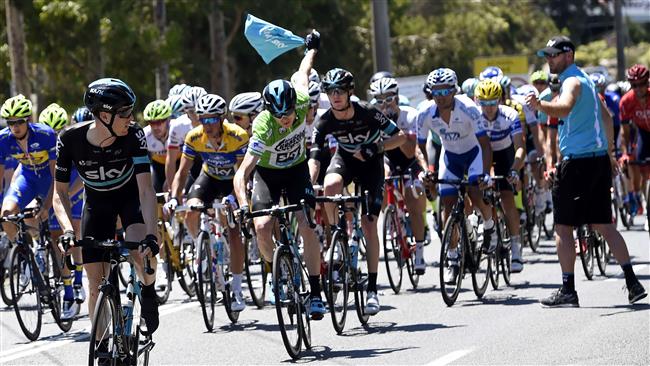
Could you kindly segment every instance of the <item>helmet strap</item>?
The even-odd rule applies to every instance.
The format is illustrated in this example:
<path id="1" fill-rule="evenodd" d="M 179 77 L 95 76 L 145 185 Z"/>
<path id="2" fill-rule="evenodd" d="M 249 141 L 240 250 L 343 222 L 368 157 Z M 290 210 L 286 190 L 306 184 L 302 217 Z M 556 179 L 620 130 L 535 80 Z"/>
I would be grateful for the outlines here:
<path id="1" fill-rule="evenodd" d="M 111 137 L 118 137 L 118 135 L 114 132 L 113 127 L 114 121 L 116 117 L 116 113 L 112 113 L 111 116 L 110 122 L 107 123 L 98 116 L 98 120 L 107 128 L 111 135 Z"/>

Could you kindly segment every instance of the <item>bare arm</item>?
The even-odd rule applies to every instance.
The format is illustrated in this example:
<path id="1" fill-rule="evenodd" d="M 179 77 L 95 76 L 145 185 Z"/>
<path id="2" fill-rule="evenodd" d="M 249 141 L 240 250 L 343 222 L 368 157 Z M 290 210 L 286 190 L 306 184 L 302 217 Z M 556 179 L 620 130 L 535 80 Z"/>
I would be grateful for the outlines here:
<path id="1" fill-rule="evenodd" d="M 172 149 L 168 149 L 165 162 L 165 173 L 166 181 L 170 187 L 171 187 L 173 181 L 174 181 L 176 170 L 176 163 L 181 153 L 180 148 L 174 148 Z M 173 192 L 173 188 L 169 189 Z"/>
<path id="2" fill-rule="evenodd" d="M 613 123 L 613 119 L 611 114 L 609 110 L 604 103 L 599 97 L 599 101 L 601 110 L 601 115 L 603 120 L 606 137 L 608 144 L 608 152 L 609 156 L 615 158 L 614 153 L 615 143 L 614 138 Z"/>
<path id="3" fill-rule="evenodd" d="M 146 233 L 157 236 L 157 215 L 156 198 L 151 176 L 151 173 L 145 172 L 136 175 L 139 193 L 140 204 L 142 215 L 146 228 Z"/>
<path id="4" fill-rule="evenodd" d="M 492 151 L 489 138 L 487 135 L 478 138 L 480 146 L 481 146 L 483 162 L 483 172 L 489 174 L 492 163 Z"/>
<path id="5" fill-rule="evenodd" d="M 405 134 L 401 131 L 398 132 L 398 133 L 385 140 L 384 141 L 384 150 L 391 150 L 399 147 L 407 141 L 407 138 Z"/>
<path id="6" fill-rule="evenodd" d="M 308 92 L 309 79 L 309 75 L 312 68 L 317 50 L 313 49 L 312 50 L 308 50 L 302 60 L 298 70 L 291 76 L 291 81 L 295 88 L 306 93 Z"/>
<path id="7" fill-rule="evenodd" d="M 309 171 L 312 184 L 314 184 L 317 180 L 320 169 L 320 165 L 321 163 L 320 161 L 316 159 L 310 158 L 308 161 Z"/>
<path id="8" fill-rule="evenodd" d="M 48 190 L 48 194 L 44 202 L 43 203 L 42 211 L 44 215 L 48 214 L 49 210 L 52 206 L 53 201 L 54 183 L 55 170 L 56 164 L 56 160 L 49 160 L 49 166 L 51 177 L 50 189 Z"/>
<path id="9" fill-rule="evenodd" d="M 243 160 L 236 173 L 235 174 L 233 183 L 234 187 L 234 192 L 237 198 L 239 206 L 248 205 L 247 188 L 247 183 L 250 175 L 260 158 L 247 152 L 245 155 Z"/>
<path id="10" fill-rule="evenodd" d="M 73 230 L 73 227 L 71 219 L 71 204 L 69 192 L 69 183 L 55 181 L 54 183 L 53 206 L 54 212 L 62 230 L 64 231 Z"/>
<path id="11" fill-rule="evenodd" d="M 553 117 L 566 117 L 570 112 L 574 106 L 580 94 L 581 90 L 580 83 L 578 79 L 574 77 L 569 77 L 562 85 L 562 92 L 556 101 L 540 101 L 532 94 L 527 97 L 527 104 L 536 110 L 540 110 Z"/>
<path id="12" fill-rule="evenodd" d="M 193 165 L 194 161 L 190 159 L 185 156 L 182 156 L 180 166 L 178 170 L 175 175 L 173 175 L 171 190 L 171 197 L 176 198 L 179 202 L 182 197 L 182 191 L 185 185 L 189 171 Z"/>
<path id="13" fill-rule="evenodd" d="M 518 171 L 524 166 L 525 156 L 525 144 L 523 134 L 518 133 L 513 136 L 513 142 L 515 150 L 515 158 L 511 169 Z"/>

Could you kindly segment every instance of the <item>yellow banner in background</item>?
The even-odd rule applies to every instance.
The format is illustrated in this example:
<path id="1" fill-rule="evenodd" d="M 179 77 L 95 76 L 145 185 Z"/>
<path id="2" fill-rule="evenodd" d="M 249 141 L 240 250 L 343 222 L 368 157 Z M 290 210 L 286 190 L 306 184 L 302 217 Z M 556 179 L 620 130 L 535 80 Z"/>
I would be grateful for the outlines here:
<path id="1" fill-rule="evenodd" d="M 504 74 L 508 75 L 515 74 L 528 74 L 528 58 L 524 55 L 515 55 L 513 56 L 498 56 L 478 57 L 474 58 L 473 71 L 474 69 L 474 75 L 478 76 L 482 70 L 489 66 L 497 66 L 501 68 Z"/>

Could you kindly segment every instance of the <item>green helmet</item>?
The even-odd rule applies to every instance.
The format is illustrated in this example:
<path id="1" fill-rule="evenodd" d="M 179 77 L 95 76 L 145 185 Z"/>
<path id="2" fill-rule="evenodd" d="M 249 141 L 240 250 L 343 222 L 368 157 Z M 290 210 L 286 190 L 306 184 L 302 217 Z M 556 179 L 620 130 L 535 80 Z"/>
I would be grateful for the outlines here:
<path id="1" fill-rule="evenodd" d="M 68 123 L 68 116 L 65 110 L 56 103 L 52 103 L 47 107 L 40 113 L 38 122 L 49 126 L 56 131 L 58 131 L 65 127 Z"/>
<path id="2" fill-rule="evenodd" d="M 536 70 L 538 71 L 533 72 L 530 77 L 530 83 L 534 83 L 537 81 L 542 81 L 548 83 L 549 79 L 548 75 L 545 71 L 541 70 Z"/>
<path id="3" fill-rule="evenodd" d="M 6 100 L 2 106 L 0 114 L 2 118 L 6 118 L 5 119 L 13 117 L 22 118 L 32 115 L 32 105 L 31 101 L 21 94 L 13 97 Z"/>
<path id="4" fill-rule="evenodd" d="M 171 116 L 172 112 L 171 105 L 167 101 L 163 100 L 155 100 L 147 105 L 144 111 L 144 121 L 150 121 L 163 120 L 167 119 Z"/>

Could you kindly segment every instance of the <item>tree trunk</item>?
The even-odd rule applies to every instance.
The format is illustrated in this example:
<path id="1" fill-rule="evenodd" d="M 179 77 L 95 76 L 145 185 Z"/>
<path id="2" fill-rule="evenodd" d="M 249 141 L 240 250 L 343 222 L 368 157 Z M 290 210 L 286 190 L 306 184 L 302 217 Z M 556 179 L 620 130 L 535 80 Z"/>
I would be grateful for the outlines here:
<path id="1" fill-rule="evenodd" d="M 31 87 L 28 73 L 27 64 L 26 46 L 25 41 L 23 12 L 16 5 L 15 1 L 11 0 L 5 0 L 5 7 L 7 26 L 8 45 L 10 49 L 11 79 L 11 94 L 14 95 L 20 93 L 29 98 L 31 97 Z"/>
<path id="2" fill-rule="evenodd" d="M 163 60 L 156 69 L 155 73 L 156 95 L 157 99 L 166 99 L 169 88 L 169 66 L 167 62 Z M 154 4 L 154 19 L 159 32 L 159 46 L 164 42 L 166 30 L 166 13 L 165 0 L 153 0 Z"/>
<path id="3" fill-rule="evenodd" d="M 95 42 L 89 42 L 86 56 L 87 56 L 86 64 L 87 66 L 86 81 L 85 79 L 86 85 L 104 76 L 104 66 L 105 62 L 101 45 L 101 38 L 100 21 L 99 16 L 93 15 L 89 22 L 90 31 L 95 34 Z"/>
<path id="4" fill-rule="evenodd" d="M 232 93 L 230 82 L 228 63 L 226 37 L 224 26 L 224 19 L 222 9 L 222 0 L 211 0 L 210 12 L 208 16 L 210 36 L 210 51 L 211 91 L 229 100 Z"/>

